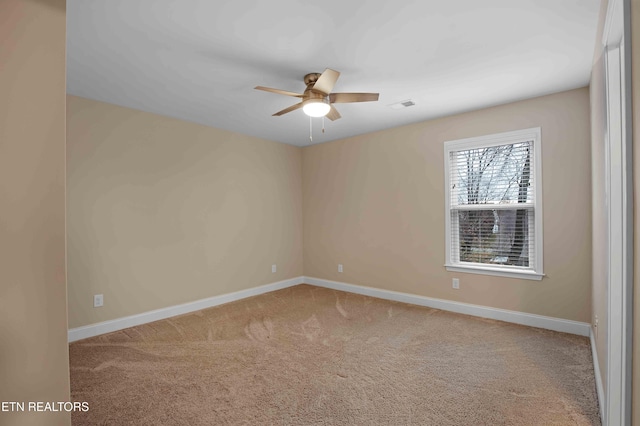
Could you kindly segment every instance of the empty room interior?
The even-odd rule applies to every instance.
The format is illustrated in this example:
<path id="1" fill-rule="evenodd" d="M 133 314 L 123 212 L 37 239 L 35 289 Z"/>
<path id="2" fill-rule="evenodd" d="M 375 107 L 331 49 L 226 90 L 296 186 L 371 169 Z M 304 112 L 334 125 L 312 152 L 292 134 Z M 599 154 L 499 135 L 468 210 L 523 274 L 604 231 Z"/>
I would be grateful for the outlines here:
<path id="1" fill-rule="evenodd" d="M 640 149 L 634 149 L 640 116 L 640 19 L 640 0 L 450 1 L 363 2 L 221 1 L 3 0 L 0 4 L 0 284 L 0 425 L 190 424 L 640 425 L 639 260 L 636 199 L 640 185 Z"/>

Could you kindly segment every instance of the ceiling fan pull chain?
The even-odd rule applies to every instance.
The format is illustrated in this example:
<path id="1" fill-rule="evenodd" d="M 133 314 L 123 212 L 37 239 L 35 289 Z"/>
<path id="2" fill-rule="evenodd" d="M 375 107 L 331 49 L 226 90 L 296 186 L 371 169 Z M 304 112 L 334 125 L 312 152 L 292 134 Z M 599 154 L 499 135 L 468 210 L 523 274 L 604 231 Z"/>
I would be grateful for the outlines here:
<path id="1" fill-rule="evenodd" d="M 309 136 L 310 141 L 311 143 L 313 139 L 312 138 L 312 117 L 309 117 L 310 125 L 310 138 Z"/>
<path id="2" fill-rule="evenodd" d="M 325 131 L 325 122 L 324 118 L 326 117 L 322 116 L 322 132 L 324 135 Z"/>

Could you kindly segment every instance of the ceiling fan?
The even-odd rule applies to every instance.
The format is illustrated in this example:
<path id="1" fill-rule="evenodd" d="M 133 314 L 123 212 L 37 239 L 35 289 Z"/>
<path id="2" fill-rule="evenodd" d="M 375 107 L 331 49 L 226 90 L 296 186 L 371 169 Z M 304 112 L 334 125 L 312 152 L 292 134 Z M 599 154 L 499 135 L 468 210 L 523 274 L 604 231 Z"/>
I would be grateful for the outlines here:
<path id="1" fill-rule="evenodd" d="M 273 114 L 273 116 L 280 116 L 295 110 L 302 108 L 305 113 L 311 117 L 326 117 L 333 121 L 342 117 L 337 110 L 332 104 L 337 103 L 344 103 L 377 101 L 379 97 L 379 93 L 330 93 L 340 75 L 338 71 L 327 68 L 323 73 L 309 73 L 304 76 L 304 81 L 306 88 L 303 94 L 261 86 L 256 86 L 255 89 L 294 97 L 301 98 L 300 102 Z"/>

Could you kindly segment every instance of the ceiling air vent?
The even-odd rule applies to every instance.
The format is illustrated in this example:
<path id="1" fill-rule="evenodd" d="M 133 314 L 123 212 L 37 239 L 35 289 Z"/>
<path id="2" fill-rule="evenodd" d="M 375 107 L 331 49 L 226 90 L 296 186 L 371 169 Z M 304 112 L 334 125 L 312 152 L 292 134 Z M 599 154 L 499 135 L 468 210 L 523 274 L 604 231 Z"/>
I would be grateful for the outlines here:
<path id="1" fill-rule="evenodd" d="M 415 102 L 409 99 L 410 100 L 406 100 L 402 101 L 389 105 L 390 108 L 395 109 L 400 109 L 410 107 L 415 105 Z"/>

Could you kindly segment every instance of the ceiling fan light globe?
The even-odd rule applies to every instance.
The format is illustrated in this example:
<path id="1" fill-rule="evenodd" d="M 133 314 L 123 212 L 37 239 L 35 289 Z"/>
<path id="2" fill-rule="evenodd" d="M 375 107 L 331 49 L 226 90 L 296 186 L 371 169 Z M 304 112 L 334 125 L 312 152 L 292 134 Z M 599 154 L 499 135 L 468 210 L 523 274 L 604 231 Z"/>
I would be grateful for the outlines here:
<path id="1" fill-rule="evenodd" d="M 303 110 L 305 114 L 311 117 L 322 117 L 327 115 L 331 108 L 329 103 L 325 100 L 317 99 L 319 100 L 311 100 L 306 102 L 303 107 Z"/>

